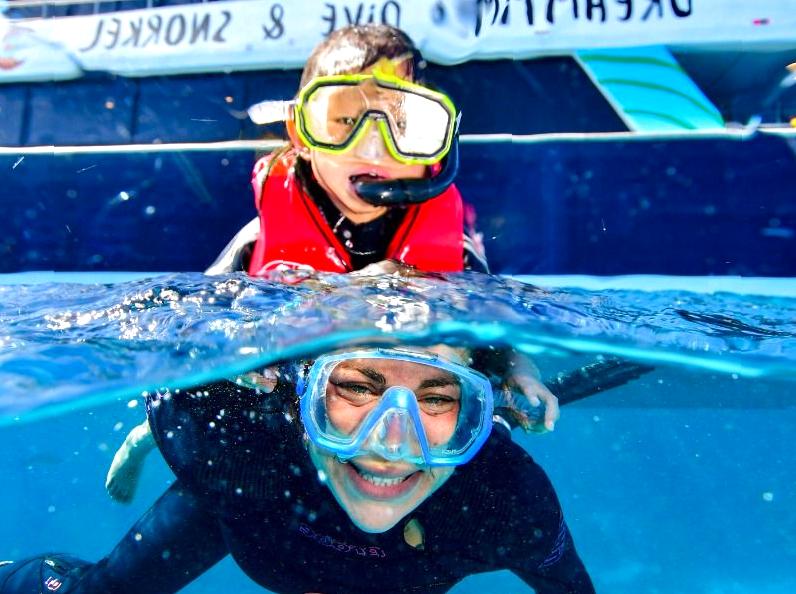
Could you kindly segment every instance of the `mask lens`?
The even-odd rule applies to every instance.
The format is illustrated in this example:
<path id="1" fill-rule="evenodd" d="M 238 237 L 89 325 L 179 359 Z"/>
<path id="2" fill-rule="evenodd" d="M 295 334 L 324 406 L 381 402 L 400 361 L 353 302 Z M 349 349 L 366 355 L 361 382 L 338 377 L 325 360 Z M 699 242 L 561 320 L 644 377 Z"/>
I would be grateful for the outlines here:
<path id="1" fill-rule="evenodd" d="M 455 430 L 461 405 L 461 388 L 459 378 L 446 370 L 420 363 L 407 361 L 398 361 L 386 359 L 354 359 L 338 363 L 331 371 L 326 388 L 326 411 L 331 429 L 341 436 L 370 431 L 377 425 L 382 425 L 384 437 L 392 436 L 400 424 L 394 422 L 396 413 L 407 413 L 413 419 L 402 414 L 401 423 L 413 422 L 419 420 L 423 431 L 432 441 L 431 446 L 447 444 Z"/>
<path id="2" fill-rule="evenodd" d="M 367 109 L 367 101 L 359 86 L 335 84 L 319 86 L 306 97 L 303 109 L 306 131 L 312 141 L 319 144 L 341 146 L 347 143 L 354 131 L 357 124 Z"/>
<path id="3" fill-rule="evenodd" d="M 313 388 L 302 399 L 302 416 L 310 438 L 319 445 L 343 457 L 371 453 L 391 460 L 402 459 L 421 464 L 457 464 L 474 445 L 483 440 L 491 427 L 491 391 L 487 379 L 468 368 L 447 362 L 429 364 L 419 360 L 422 356 L 405 355 L 385 356 L 385 350 L 357 352 L 359 356 L 346 359 L 334 356 L 324 364 L 323 358 L 316 361 L 307 383 Z"/>
<path id="4" fill-rule="evenodd" d="M 301 107 L 301 115 L 304 131 L 311 143 L 328 148 L 347 149 L 349 144 L 360 129 L 363 118 L 385 119 L 387 123 L 385 134 L 391 135 L 391 142 L 399 155 L 409 158 L 442 158 L 451 138 L 453 131 L 451 107 L 445 104 L 442 98 L 422 87 L 405 83 L 406 88 L 395 88 L 387 86 L 373 77 L 357 83 L 327 82 L 319 83 L 304 96 Z"/>
<path id="5" fill-rule="evenodd" d="M 433 156 L 442 152 L 447 143 L 451 120 L 450 115 L 442 104 L 420 95 L 405 93 L 403 99 L 399 118 L 390 119 L 390 126 L 397 149 L 402 153 L 409 155 Z"/>

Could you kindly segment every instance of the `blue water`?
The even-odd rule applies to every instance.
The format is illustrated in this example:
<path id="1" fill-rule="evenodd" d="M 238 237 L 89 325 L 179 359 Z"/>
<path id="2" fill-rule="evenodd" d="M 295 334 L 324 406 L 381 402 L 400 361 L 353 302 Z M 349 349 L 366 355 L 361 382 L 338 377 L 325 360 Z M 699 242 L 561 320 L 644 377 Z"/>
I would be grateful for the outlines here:
<path id="1" fill-rule="evenodd" d="M 556 432 L 546 436 L 514 434 L 548 472 L 554 482 L 578 546 L 600 593 L 792 593 L 796 552 L 796 461 L 791 446 L 796 424 L 796 300 L 792 286 L 769 292 L 747 285 L 739 292 L 696 293 L 676 289 L 676 279 L 659 278 L 656 292 L 617 288 L 542 290 L 514 281 L 471 276 L 399 280 L 326 277 L 315 283 L 289 286 L 235 276 L 213 279 L 197 275 L 170 275 L 120 282 L 118 277 L 99 277 L 104 284 L 57 283 L 15 284 L 29 279 L 0 277 L 0 446 L 0 476 L 6 477 L 0 498 L 5 517 L 0 524 L 0 558 L 14 558 L 45 550 L 64 550 L 93 560 L 107 553 L 135 519 L 158 497 L 173 476 L 157 455 L 152 455 L 132 506 L 113 504 L 102 487 L 110 460 L 127 431 L 143 418 L 140 391 L 231 375 L 286 354 L 314 352 L 341 341 L 449 341 L 512 344 L 532 353 L 546 377 L 593 360 L 599 354 L 618 354 L 654 364 L 657 370 L 637 381 L 564 408 Z M 228 559 L 186 589 L 186 593 L 261 592 Z M 473 576 L 455 588 L 455 594 L 531 591 L 509 573 Z"/>

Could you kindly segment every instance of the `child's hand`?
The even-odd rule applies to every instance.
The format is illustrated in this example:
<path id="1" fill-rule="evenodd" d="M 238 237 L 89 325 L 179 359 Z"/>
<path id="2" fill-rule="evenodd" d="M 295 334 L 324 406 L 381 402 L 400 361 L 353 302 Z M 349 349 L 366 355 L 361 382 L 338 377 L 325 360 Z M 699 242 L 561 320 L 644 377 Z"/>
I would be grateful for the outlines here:
<path id="1" fill-rule="evenodd" d="M 262 392 L 269 393 L 273 392 L 278 382 L 278 371 L 276 367 L 268 367 L 254 372 L 249 372 L 236 377 L 234 380 L 237 384 Z"/>
<path id="2" fill-rule="evenodd" d="M 542 433 L 554 430 L 555 422 L 561 417 L 557 398 L 538 378 L 540 373 L 529 357 L 513 350 L 509 351 L 498 351 L 500 358 L 504 358 L 504 374 L 502 410 L 511 416 L 513 421 L 527 431 Z M 544 405 L 544 417 L 540 413 L 535 415 L 533 410 L 529 410 L 528 404 L 533 409 L 538 409 L 539 405 Z M 518 398 L 524 400 L 518 402 Z"/>
<path id="3" fill-rule="evenodd" d="M 536 417 L 529 417 L 530 423 L 523 427 L 527 430 L 540 433 L 554 430 L 555 423 L 560 417 L 558 398 L 535 376 L 536 368 L 528 358 L 518 353 L 514 353 L 512 359 L 513 374 L 506 380 L 513 392 L 521 392 L 527 399 L 531 406 L 535 408 L 543 404 L 545 410 L 543 419 Z"/>
<path id="4" fill-rule="evenodd" d="M 402 263 L 396 260 L 389 259 L 370 264 L 359 270 L 349 273 L 353 276 L 361 277 L 376 276 L 391 274 L 397 274 L 401 276 L 413 276 L 417 275 L 417 270 L 410 266 Z"/>

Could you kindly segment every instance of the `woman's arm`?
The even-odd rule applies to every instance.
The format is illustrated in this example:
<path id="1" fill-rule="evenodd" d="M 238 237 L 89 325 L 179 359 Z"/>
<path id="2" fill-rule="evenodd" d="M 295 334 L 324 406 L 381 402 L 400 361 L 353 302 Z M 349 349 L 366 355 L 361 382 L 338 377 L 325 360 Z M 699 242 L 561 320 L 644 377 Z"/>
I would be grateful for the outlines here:
<path id="1" fill-rule="evenodd" d="M 496 408 L 501 407 L 507 410 L 495 412 L 501 414 L 508 412 L 515 415 L 507 421 L 520 425 L 526 430 L 540 433 L 553 430 L 554 426 L 560 415 L 559 411 L 558 398 L 538 379 L 539 371 L 531 359 L 523 353 L 507 347 L 488 348 L 476 348 L 473 354 L 474 366 L 487 375 L 501 379 L 501 390 L 497 395 Z M 531 411 L 543 405 L 539 412 L 544 414 L 533 415 L 525 413 L 529 408 L 525 403 L 526 399 Z"/>
<path id="2" fill-rule="evenodd" d="M 177 482 L 142 516 L 109 555 L 97 563 L 82 570 L 75 594 L 166 594 L 178 591 L 222 559 L 228 553 L 217 517 L 203 506 L 192 492 Z"/>

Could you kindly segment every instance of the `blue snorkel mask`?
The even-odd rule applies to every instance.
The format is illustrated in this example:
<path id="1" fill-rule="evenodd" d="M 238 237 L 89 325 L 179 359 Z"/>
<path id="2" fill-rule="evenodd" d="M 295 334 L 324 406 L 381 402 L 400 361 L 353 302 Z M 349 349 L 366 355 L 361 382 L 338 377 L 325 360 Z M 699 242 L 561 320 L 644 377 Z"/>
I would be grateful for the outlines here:
<path id="1" fill-rule="evenodd" d="M 420 466 L 454 466 L 468 463 L 486 442 L 492 428 L 493 398 L 491 385 L 486 377 L 470 368 L 427 352 L 398 349 L 369 349 L 323 356 L 316 359 L 305 378 L 298 381 L 297 390 L 300 400 L 300 412 L 305 430 L 312 444 L 344 461 L 357 456 L 372 455 L 391 461 L 404 461 Z M 417 381 L 405 381 L 415 386 L 393 385 L 379 372 L 374 360 L 405 363 L 417 366 Z"/>

